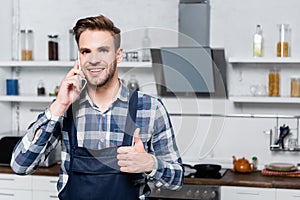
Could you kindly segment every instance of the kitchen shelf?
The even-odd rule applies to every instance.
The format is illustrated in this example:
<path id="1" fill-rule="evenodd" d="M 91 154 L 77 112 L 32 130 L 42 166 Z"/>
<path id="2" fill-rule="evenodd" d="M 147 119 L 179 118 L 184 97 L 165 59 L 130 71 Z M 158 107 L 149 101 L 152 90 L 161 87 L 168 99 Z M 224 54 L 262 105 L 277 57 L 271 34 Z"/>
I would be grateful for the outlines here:
<path id="1" fill-rule="evenodd" d="M 274 63 L 290 64 L 288 63 L 295 64 L 299 64 L 300 62 L 300 58 L 284 57 L 283 58 L 279 57 L 258 57 L 260 58 L 252 57 L 247 57 L 249 58 L 241 57 L 229 57 L 228 60 L 229 63 L 234 64 L 239 64 L 243 63 L 252 64 Z"/>
<path id="2" fill-rule="evenodd" d="M 32 102 L 45 103 L 49 103 L 53 101 L 56 97 L 54 96 L 43 96 L 25 95 L 18 95 L 20 96 L 12 95 L 4 95 L 0 96 L 0 102 Z"/>
<path id="3" fill-rule="evenodd" d="M 229 100 L 235 103 L 292 103 L 299 104 L 300 102 L 300 98 L 298 97 L 267 97 L 249 96 L 229 96 Z"/>
<path id="4" fill-rule="evenodd" d="M 0 61 L 0 67 L 40 67 L 38 68 L 47 67 L 57 67 L 64 68 L 69 67 L 67 68 L 73 67 L 74 63 L 74 61 Z M 118 64 L 118 67 L 123 68 L 150 68 L 152 67 L 152 63 L 150 62 L 122 62 Z"/>

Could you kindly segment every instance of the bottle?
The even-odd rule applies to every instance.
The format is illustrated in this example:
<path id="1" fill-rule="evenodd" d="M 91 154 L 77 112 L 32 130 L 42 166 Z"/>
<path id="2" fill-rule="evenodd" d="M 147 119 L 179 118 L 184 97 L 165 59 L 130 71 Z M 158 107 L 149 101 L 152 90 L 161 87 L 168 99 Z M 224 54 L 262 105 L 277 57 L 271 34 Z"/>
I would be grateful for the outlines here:
<path id="1" fill-rule="evenodd" d="M 146 62 L 149 61 L 150 61 L 150 53 L 151 41 L 149 36 L 149 32 L 147 28 L 145 30 L 144 37 L 142 41 L 142 61 Z"/>
<path id="2" fill-rule="evenodd" d="M 21 60 L 27 60 L 25 61 L 32 60 L 33 60 L 33 31 L 31 30 L 22 29 L 20 32 L 21 32 Z"/>
<path id="3" fill-rule="evenodd" d="M 271 69 L 269 73 L 269 96 L 271 96 L 275 97 L 280 96 L 280 75 L 279 70 L 275 68 L 276 69 Z"/>
<path id="4" fill-rule="evenodd" d="M 138 82 L 135 77 L 135 75 L 131 75 L 131 77 L 129 81 L 128 80 L 128 85 L 126 86 L 130 89 L 139 91 L 137 90 L 139 90 L 139 86 Z"/>
<path id="5" fill-rule="evenodd" d="M 277 57 L 288 57 L 289 55 L 289 25 L 287 24 L 280 24 L 279 26 L 278 24 L 279 30 L 279 40 L 277 44 Z"/>
<path id="6" fill-rule="evenodd" d="M 51 60 L 59 60 L 58 53 L 59 53 L 58 50 L 58 35 L 48 35 L 48 59 Z"/>
<path id="7" fill-rule="evenodd" d="M 261 25 L 257 25 L 256 28 L 256 33 L 254 34 L 253 47 L 253 56 L 256 57 L 262 57 L 262 49 L 263 51 L 262 46 L 263 38 L 262 33 L 262 29 Z"/>

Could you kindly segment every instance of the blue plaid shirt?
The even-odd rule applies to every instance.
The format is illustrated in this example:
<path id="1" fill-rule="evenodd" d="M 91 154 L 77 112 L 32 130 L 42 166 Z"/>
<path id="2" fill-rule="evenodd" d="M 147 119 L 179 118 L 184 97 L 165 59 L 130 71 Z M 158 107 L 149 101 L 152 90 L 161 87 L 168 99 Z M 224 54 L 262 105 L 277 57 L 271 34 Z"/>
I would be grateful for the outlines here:
<path id="1" fill-rule="evenodd" d="M 158 187 L 168 188 L 174 190 L 180 189 L 183 183 L 183 170 L 181 166 L 182 162 L 176 144 L 173 129 L 167 112 L 164 106 L 160 100 L 151 96 L 138 92 L 138 107 L 136 121 L 136 126 L 141 129 L 140 136 L 146 151 L 153 155 L 155 162 L 154 170 L 146 176 L 148 180 Z M 61 163 L 59 180 L 57 186 L 59 192 L 63 189 L 67 182 L 68 178 L 68 172 L 70 161 L 70 150 L 68 134 L 63 132 L 61 128 L 57 127 L 62 127 L 65 116 L 55 119 L 51 119 L 51 114 L 47 108 L 44 113 L 40 114 L 37 120 L 31 124 L 21 141 L 16 147 L 13 153 L 11 163 L 11 167 L 16 174 L 29 174 L 33 173 L 40 163 L 44 161 L 49 153 L 53 150 L 60 141 L 62 149 L 61 154 Z M 78 146 L 85 147 L 91 149 L 101 149 L 121 145 L 122 143 L 128 109 L 129 93 L 127 87 L 122 84 L 115 99 L 105 112 L 101 112 L 95 104 L 93 104 L 86 92 L 77 102 L 79 104 L 75 114 L 76 117 L 75 124 L 77 128 L 77 134 Z"/>

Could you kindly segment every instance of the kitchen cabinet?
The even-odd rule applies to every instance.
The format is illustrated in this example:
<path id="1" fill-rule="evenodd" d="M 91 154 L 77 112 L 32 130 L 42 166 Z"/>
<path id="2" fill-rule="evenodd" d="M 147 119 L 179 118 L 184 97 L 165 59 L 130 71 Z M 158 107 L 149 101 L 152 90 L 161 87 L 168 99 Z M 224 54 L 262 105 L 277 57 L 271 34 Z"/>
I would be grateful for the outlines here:
<path id="1" fill-rule="evenodd" d="M 45 200 L 49 200 L 58 199 L 58 193 L 56 187 L 58 179 L 58 177 L 42 176 L 32 176 L 32 200 L 41 200 L 41 199 Z"/>
<path id="2" fill-rule="evenodd" d="M 230 75 L 233 76 L 229 95 L 229 100 L 235 103 L 259 103 L 300 104 L 300 98 L 296 97 L 290 97 L 290 78 L 294 76 L 300 77 L 300 70 L 299 66 L 300 62 L 300 58 L 294 58 L 290 57 L 282 58 L 274 57 L 276 58 L 247 58 L 229 57 L 228 61 L 232 66 L 233 73 Z M 273 68 L 278 68 L 280 71 L 280 97 L 268 97 L 268 71 Z M 251 94 L 250 86 L 262 85 L 265 86 L 265 90 L 266 94 L 261 96 Z"/>
<path id="3" fill-rule="evenodd" d="M 247 187 L 238 187 L 226 186 L 222 186 L 221 189 L 221 199 L 224 200 L 276 200 L 276 196 L 275 189 L 273 188 L 267 188 Z"/>
<path id="4" fill-rule="evenodd" d="M 20 176 L 12 174 L 0 174 L 0 199 L 3 200 L 31 200 L 32 198 L 32 194 L 31 187 L 32 181 L 31 176 Z"/>
<path id="5" fill-rule="evenodd" d="M 300 191 L 295 189 L 289 189 L 269 188 L 245 187 L 227 186 L 221 186 L 221 199 L 224 200 L 267 200 L 299 200 L 300 198 Z"/>
<path id="6" fill-rule="evenodd" d="M 299 200 L 300 198 L 300 192 L 299 190 L 291 189 L 276 189 L 276 200 Z"/>

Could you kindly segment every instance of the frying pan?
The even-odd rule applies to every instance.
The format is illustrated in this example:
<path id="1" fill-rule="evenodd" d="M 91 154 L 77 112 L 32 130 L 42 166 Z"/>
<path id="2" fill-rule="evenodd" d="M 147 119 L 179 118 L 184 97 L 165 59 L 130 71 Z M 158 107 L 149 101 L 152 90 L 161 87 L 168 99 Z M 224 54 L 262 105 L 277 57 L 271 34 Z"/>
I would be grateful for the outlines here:
<path id="1" fill-rule="evenodd" d="M 187 164 L 183 164 L 184 167 L 188 177 L 194 175 L 204 177 L 210 177 L 215 176 L 220 174 L 219 172 L 222 167 L 220 166 L 222 165 L 212 164 L 197 164 L 193 166 Z M 192 172 L 193 170 L 197 170 L 193 172 Z"/>

